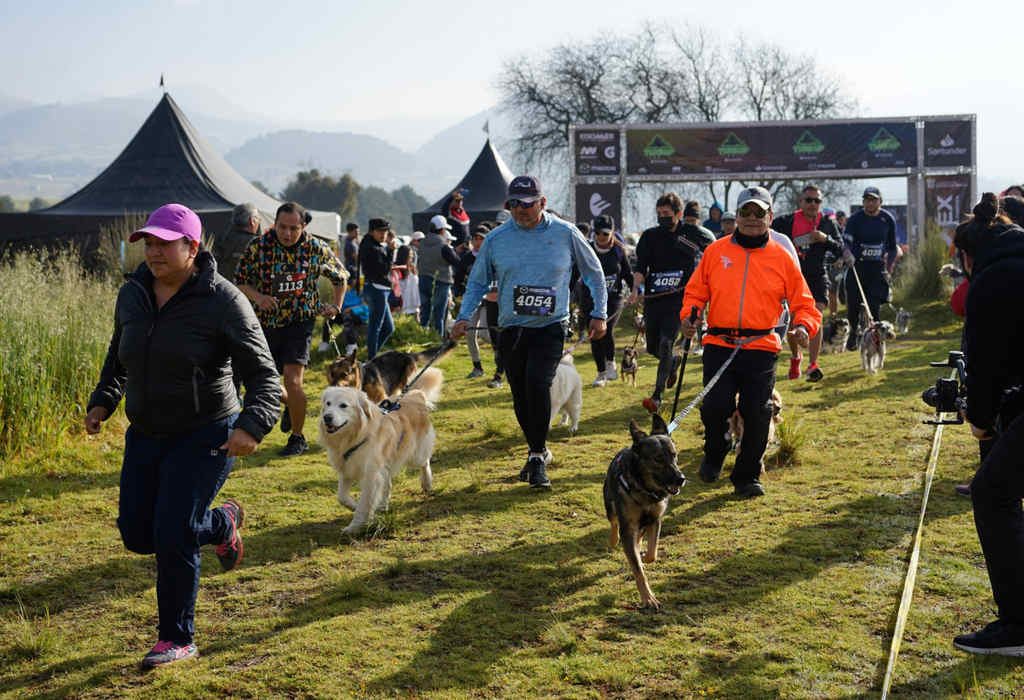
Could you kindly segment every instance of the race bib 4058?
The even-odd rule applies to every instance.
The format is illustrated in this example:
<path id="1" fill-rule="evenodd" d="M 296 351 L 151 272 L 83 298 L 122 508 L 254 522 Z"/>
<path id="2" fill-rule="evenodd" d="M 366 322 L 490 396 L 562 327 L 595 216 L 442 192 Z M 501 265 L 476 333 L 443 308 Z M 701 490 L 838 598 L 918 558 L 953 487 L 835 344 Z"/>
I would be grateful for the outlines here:
<path id="1" fill-rule="evenodd" d="M 679 270 L 672 271 L 652 272 L 650 276 L 651 278 L 648 286 L 651 293 L 672 291 L 681 287 L 683 276 L 683 271 Z"/>

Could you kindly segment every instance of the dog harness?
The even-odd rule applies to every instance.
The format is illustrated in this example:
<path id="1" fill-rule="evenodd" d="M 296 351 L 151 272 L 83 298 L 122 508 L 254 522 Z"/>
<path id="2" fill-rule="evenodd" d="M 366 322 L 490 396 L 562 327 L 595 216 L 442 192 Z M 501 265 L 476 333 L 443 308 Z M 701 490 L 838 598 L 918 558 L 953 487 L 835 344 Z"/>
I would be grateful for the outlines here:
<path id="1" fill-rule="evenodd" d="M 364 439 L 355 445 L 344 452 L 342 456 L 345 461 L 353 454 L 362 446 L 367 442 L 368 438 L 364 438 Z"/>

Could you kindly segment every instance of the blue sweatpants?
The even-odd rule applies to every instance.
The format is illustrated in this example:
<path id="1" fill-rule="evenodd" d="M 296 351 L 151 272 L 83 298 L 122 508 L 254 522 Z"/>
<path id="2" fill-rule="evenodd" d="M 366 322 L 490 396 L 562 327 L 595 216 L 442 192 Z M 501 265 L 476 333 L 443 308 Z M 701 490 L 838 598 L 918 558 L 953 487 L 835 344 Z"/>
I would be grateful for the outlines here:
<path id="1" fill-rule="evenodd" d="M 200 546 L 224 543 L 229 531 L 229 518 L 222 508 L 209 508 L 232 468 L 234 460 L 218 447 L 226 441 L 237 416 L 231 416 L 206 425 L 190 433 L 164 437 L 150 437 L 130 426 L 127 432 L 120 484 L 118 526 L 125 547 L 132 552 L 156 555 L 159 639 L 180 644 L 192 643 L 194 634 L 194 613 L 200 573 Z"/>

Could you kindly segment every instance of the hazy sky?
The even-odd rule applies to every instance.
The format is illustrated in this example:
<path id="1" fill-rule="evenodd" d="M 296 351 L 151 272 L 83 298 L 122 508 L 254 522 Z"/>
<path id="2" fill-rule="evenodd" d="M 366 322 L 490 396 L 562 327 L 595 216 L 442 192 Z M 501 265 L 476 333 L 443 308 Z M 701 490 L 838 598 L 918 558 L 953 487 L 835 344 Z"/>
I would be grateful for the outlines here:
<path id="1" fill-rule="evenodd" d="M 173 84 L 201 84 L 214 89 L 252 113 L 280 119 L 378 119 L 386 116 L 458 120 L 493 104 L 497 99 L 494 83 L 503 61 L 533 56 L 558 43 L 636 29 L 645 19 L 683 27 L 690 22 L 718 31 L 723 42 L 769 39 L 810 55 L 841 78 L 861 104 L 858 117 L 977 112 L 981 175 L 1024 180 L 1020 159 L 1024 108 L 1003 76 L 1010 75 L 1021 60 L 1013 35 L 1024 19 L 1024 8 L 1009 2 L 956 3 L 952 2 L 821 3 L 736 0 L 715 3 L 659 0 L 624 2 L 517 0 L 513 2 L 416 2 L 391 0 L 318 2 L 251 0 L 155 0 L 148 2 L 59 1 L 46 3 L 0 0 L 0 66 L 5 67 L 0 93 L 39 102 L 72 101 L 94 97 L 138 94 L 154 88 L 162 71 Z"/>

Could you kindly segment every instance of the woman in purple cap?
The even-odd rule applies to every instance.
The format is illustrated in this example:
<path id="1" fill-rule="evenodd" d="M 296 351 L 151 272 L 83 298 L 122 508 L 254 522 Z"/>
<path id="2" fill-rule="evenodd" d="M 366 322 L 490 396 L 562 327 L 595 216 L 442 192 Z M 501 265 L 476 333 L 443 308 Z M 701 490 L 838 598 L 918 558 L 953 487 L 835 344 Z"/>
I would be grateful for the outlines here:
<path id="1" fill-rule="evenodd" d="M 215 509 L 209 507 L 229 474 L 236 456 L 249 455 L 277 420 L 281 394 L 277 374 L 263 333 L 250 303 L 233 284 L 218 274 L 213 256 L 200 248 L 201 224 L 197 214 L 181 204 L 168 204 L 152 212 L 144 227 L 131 235 L 130 242 L 144 238 L 145 260 L 120 289 L 115 306 L 115 327 L 100 378 L 88 404 L 85 425 L 88 434 L 96 434 L 126 394 L 127 429 L 120 484 L 118 527 L 127 550 L 157 556 L 158 641 L 142 661 L 143 667 L 153 667 L 196 656 L 193 619 L 199 579 L 201 545 L 213 544 L 224 571 L 233 569 L 242 561 L 243 547 L 239 532 L 245 516 L 242 506 L 231 498 Z M 233 371 L 238 373 L 247 391 L 241 412 L 233 382 Z"/>

